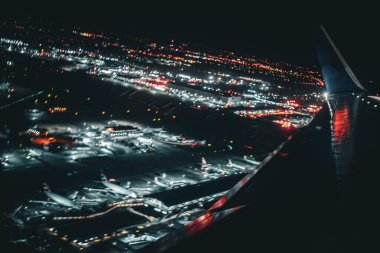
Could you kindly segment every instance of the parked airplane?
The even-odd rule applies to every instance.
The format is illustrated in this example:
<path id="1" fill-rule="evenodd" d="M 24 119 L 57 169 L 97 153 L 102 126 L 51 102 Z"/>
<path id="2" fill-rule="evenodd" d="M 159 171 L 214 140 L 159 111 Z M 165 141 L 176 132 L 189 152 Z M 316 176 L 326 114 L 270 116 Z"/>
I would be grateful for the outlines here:
<path id="1" fill-rule="evenodd" d="M 172 187 L 170 185 L 165 183 L 161 181 L 159 181 L 158 177 L 154 177 L 154 183 L 159 186 L 161 187 L 170 188 Z"/>
<path id="2" fill-rule="evenodd" d="M 112 181 L 107 179 L 107 177 L 103 174 L 101 174 L 101 183 L 111 191 L 121 195 L 126 195 L 130 197 L 135 198 L 137 197 L 137 194 L 129 188 L 130 188 L 130 182 L 128 181 L 126 185 L 124 187 L 112 182 Z"/>
<path id="3" fill-rule="evenodd" d="M 261 163 L 260 162 L 255 160 L 250 159 L 246 156 L 243 157 L 243 158 L 245 162 L 249 163 L 253 165 L 257 165 Z"/>
<path id="4" fill-rule="evenodd" d="M 156 134 L 156 137 L 158 140 L 164 143 L 170 144 L 178 146 L 185 146 L 190 147 L 203 146 L 207 143 L 206 142 L 205 140 L 199 141 L 197 141 L 193 139 L 187 139 L 183 137 L 181 136 L 183 135 L 168 135 L 168 134 L 164 132 Z"/>
<path id="5" fill-rule="evenodd" d="M 229 167 L 243 170 L 247 170 L 245 169 L 247 168 L 241 165 L 239 165 L 235 163 L 233 163 L 231 159 L 229 159 L 227 165 Z"/>
<path id="6" fill-rule="evenodd" d="M 201 159 L 201 170 L 205 177 L 207 177 L 211 179 L 216 179 L 220 177 L 220 175 L 224 175 L 228 174 L 228 172 L 222 168 L 220 164 L 219 164 L 216 166 L 212 166 L 211 164 L 207 163 L 206 159 L 203 156 Z"/>
<path id="7" fill-rule="evenodd" d="M 130 189 L 130 184 L 132 184 L 128 181 L 125 186 L 122 186 L 112 181 L 114 180 L 107 179 L 107 177 L 102 172 L 101 177 L 101 184 L 107 188 L 105 189 L 104 189 L 85 188 L 91 191 L 102 191 L 111 192 L 128 197 L 135 198 L 139 196 L 134 191 Z"/>
<path id="8" fill-rule="evenodd" d="M 33 200 L 29 201 L 32 203 L 51 204 L 63 206 L 79 210 L 81 209 L 83 205 L 93 205 L 97 203 L 99 203 L 98 202 L 94 200 L 84 199 L 77 199 L 78 191 L 76 191 L 68 196 L 64 196 L 57 193 L 51 191 L 50 187 L 45 183 L 42 185 L 44 186 L 43 191 L 46 196 L 50 201 L 41 201 Z"/>
<path id="9" fill-rule="evenodd" d="M 206 172 L 211 169 L 211 164 L 208 164 L 205 158 L 203 156 L 201 159 L 201 170 Z"/>

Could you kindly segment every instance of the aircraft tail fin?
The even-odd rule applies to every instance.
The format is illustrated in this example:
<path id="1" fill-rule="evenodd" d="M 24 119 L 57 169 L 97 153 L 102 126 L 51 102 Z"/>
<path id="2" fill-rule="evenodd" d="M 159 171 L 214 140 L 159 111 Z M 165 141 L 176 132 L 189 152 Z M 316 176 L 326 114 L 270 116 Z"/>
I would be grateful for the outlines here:
<path id="1" fill-rule="evenodd" d="M 73 199 L 77 198 L 79 192 L 77 191 L 73 192 L 72 194 L 68 195 L 68 198 L 72 200 L 75 200 Z"/>
<path id="2" fill-rule="evenodd" d="M 362 85 L 357 78 L 329 36 L 323 26 L 320 26 L 316 31 L 314 35 L 314 39 L 315 47 L 318 59 L 321 66 L 323 78 L 328 92 L 330 95 L 348 93 L 366 92 L 367 91 Z"/>
<path id="3" fill-rule="evenodd" d="M 201 159 L 201 169 L 207 171 L 209 169 L 209 165 L 208 165 L 206 160 L 203 156 Z"/>
<path id="4" fill-rule="evenodd" d="M 103 173 L 100 174 L 101 177 L 101 181 L 107 181 L 107 178 L 105 174 Z"/>
<path id="5" fill-rule="evenodd" d="M 43 190 L 47 192 L 50 192 L 51 190 L 48 184 L 47 183 L 43 183 Z"/>

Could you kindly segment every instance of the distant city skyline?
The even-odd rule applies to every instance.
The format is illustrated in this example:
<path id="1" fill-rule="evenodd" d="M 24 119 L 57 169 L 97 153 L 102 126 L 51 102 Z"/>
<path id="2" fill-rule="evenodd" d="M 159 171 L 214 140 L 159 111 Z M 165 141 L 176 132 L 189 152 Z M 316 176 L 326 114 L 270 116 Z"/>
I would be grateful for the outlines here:
<path id="1" fill-rule="evenodd" d="M 366 24 L 352 23 L 352 21 L 335 23 L 309 18 L 301 19 L 297 21 L 290 19 L 283 21 L 274 19 L 267 22 L 261 15 L 255 19 L 247 15 L 222 16 L 214 13 L 209 15 L 198 13 L 191 15 L 187 13 L 176 13 L 169 15 L 160 15 L 156 13 L 134 13 L 123 15 L 118 11 L 113 15 L 109 12 L 99 15 L 95 12 L 79 14 L 75 12 L 71 15 L 62 12 L 56 15 L 52 13 L 44 13 L 40 15 L 25 13 L 11 13 L 2 16 L 1 20 L 14 17 L 23 19 L 27 17 L 44 22 L 75 26 L 79 26 L 85 29 L 108 32 L 114 32 L 156 40 L 175 40 L 187 43 L 191 43 L 206 47 L 224 50 L 229 50 L 239 53 L 264 57 L 279 61 L 286 61 L 294 64 L 310 66 L 314 65 L 318 67 L 311 39 L 312 31 L 321 23 L 325 26 L 348 61 L 361 80 L 366 83 L 373 81 L 376 86 L 380 86 L 380 77 L 376 74 L 379 66 L 375 52 L 378 44 L 373 32 L 373 23 Z"/>

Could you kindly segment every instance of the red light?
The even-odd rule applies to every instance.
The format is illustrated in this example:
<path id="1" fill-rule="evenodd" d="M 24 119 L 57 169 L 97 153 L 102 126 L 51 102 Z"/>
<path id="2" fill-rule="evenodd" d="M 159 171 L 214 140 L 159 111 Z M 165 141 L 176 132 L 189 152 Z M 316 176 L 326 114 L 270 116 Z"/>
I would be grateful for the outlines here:
<path id="1" fill-rule="evenodd" d="M 335 140 L 337 140 L 339 144 L 342 143 L 342 142 L 347 135 L 350 130 L 350 126 L 349 111 L 347 105 L 342 109 L 336 110 L 334 118 L 334 136 Z"/>
<path id="2" fill-rule="evenodd" d="M 40 137 L 35 137 L 31 138 L 31 141 L 36 144 L 39 145 L 47 146 L 53 143 L 56 143 L 68 145 L 70 147 L 74 146 L 75 140 L 61 138 L 55 137 L 51 137 L 45 136 L 47 137 L 38 136 Z"/>
<path id="3" fill-rule="evenodd" d="M 208 212 L 207 212 L 186 226 L 186 231 L 188 235 L 191 235 L 202 230 L 211 224 L 214 218 L 212 214 Z"/>
<path id="4" fill-rule="evenodd" d="M 219 200 L 215 202 L 213 206 L 211 208 L 210 207 L 208 211 L 211 211 L 215 209 L 219 208 L 224 205 L 227 201 L 227 197 L 225 196 L 223 196 L 223 197 L 219 199 Z"/>

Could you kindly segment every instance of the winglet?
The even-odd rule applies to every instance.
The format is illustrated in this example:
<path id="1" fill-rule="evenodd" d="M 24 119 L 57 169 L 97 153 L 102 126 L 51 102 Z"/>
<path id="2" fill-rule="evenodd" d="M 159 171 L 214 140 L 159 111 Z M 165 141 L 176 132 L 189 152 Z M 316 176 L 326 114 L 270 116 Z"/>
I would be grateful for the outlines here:
<path id="1" fill-rule="evenodd" d="M 317 56 L 321 66 L 323 78 L 328 92 L 330 95 L 356 92 L 365 92 L 367 91 L 362 85 L 357 78 L 329 36 L 323 26 L 320 26 L 315 33 L 314 40 Z"/>

